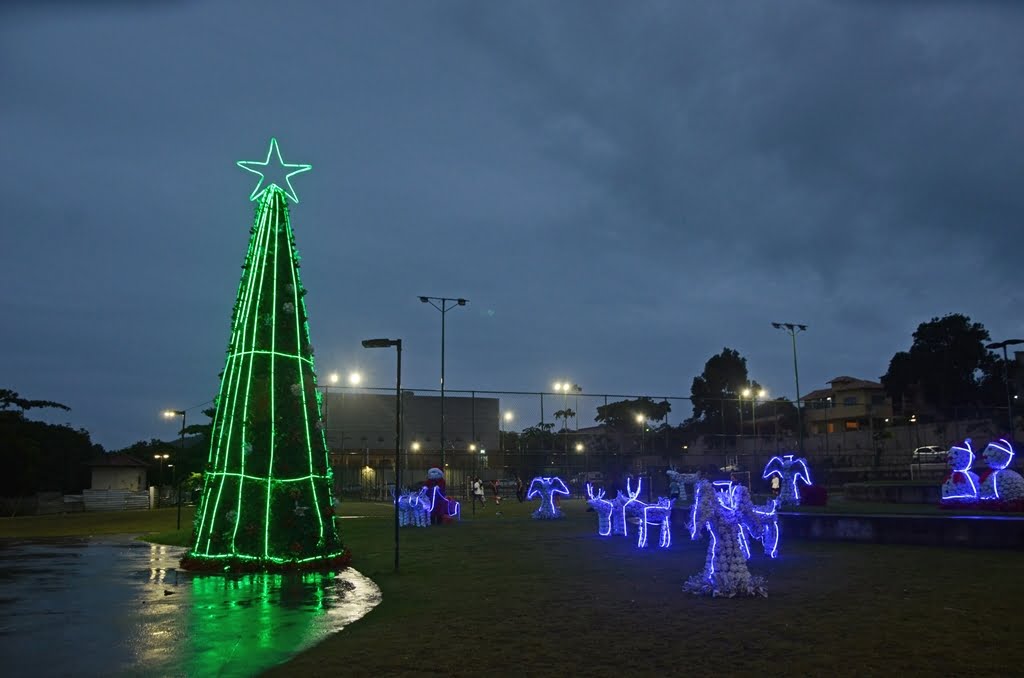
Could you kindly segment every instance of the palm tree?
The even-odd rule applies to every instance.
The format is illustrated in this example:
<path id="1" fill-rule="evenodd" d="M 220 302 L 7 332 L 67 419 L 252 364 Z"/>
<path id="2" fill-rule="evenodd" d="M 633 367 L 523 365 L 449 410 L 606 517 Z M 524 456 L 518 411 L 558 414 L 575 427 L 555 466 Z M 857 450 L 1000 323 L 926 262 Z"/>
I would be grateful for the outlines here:
<path id="1" fill-rule="evenodd" d="M 554 413 L 554 418 L 563 420 L 563 431 L 565 435 L 565 452 L 568 453 L 568 437 L 569 433 L 568 420 L 576 416 L 576 414 L 571 408 L 564 408 L 566 409 L 559 410 Z"/>

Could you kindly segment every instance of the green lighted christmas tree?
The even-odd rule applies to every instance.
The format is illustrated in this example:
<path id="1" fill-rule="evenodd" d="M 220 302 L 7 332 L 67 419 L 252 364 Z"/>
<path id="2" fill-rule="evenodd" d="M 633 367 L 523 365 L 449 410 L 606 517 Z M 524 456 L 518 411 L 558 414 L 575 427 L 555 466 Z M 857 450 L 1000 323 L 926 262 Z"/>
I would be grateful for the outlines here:
<path id="1" fill-rule="evenodd" d="M 350 560 L 335 527 L 331 491 L 332 479 L 321 417 L 321 394 L 317 391 L 313 355 L 296 250 L 287 201 L 298 202 L 289 178 L 312 167 L 283 163 L 276 140 L 272 138 L 266 162 L 242 161 L 238 165 L 261 176 L 250 198 L 258 204 L 232 318 L 232 329 L 211 432 L 211 444 L 202 494 L 194 525 L 193 545 L 181 563 L 187 569 L 242 571 L 297 569 L 337 569 Z M 285 188 L 267 180 L 268 170 L 283 170 Z"/>

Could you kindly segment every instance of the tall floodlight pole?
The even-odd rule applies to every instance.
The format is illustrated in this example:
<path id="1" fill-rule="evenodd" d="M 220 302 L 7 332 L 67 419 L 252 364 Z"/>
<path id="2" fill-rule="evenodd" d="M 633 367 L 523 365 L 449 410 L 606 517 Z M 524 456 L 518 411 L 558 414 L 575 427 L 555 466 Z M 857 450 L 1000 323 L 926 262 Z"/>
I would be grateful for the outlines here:
<path id="1" fill-rule="evenodd" d="M 804 434 L 802 422 L 801 402 L 797 361 L 796 334 L 807 330 L 807 326 L 802 324 L 771 322 L 774 328 L 783 330 L 790 334 L 792 341 L 793 352 L 794 370 L 796 389 L 796 401 L 798 421 L 799 437 L 799 451 L 803 456 L 804 450 Z"/>
<path id="2" fill-rule="evenodd" d="M 1015 430 L 1012 403 L 1013 398 L 1011 394 L 1011 389 L 1009 380 L 1007 347 L 1014 345 L 1024 344 L 1024 340 L 1016 339 L 1005 340 L 1005 341 L 987 344 L 986 348 L 991 350 L 1002 349 L 1004 360 L 1003 366 L 1004 370 L 1004 381 L 1006 390 L 1010 441 L 1014 443 L 1015 435 Z"/>
<path id="3" fill-rule="evenodd" d="M 184 450 L 184 441 L 186 418 L 186 410 L 168 410 L 164 412 L 165 419 L 177 416 L 181 416 L 180 445 L 179 457 L 176 461 L 174 473 L 172 479 L 172 483 L 177 489 L 177 506 L 176 529 L 181 530 L 181 496 L 180 485 L 177 481 L 178 473 L 178 469 L 181 464 Z"/>
<path id="4" fill-rule="evenodd" d="M 402 339 L 393 339 L 379 338 L 361 341 L 364 348 L 389 348 L 393 346 L 397 348 L 396 391 L 395 455 L 394 465 L 395 471 L 394 516 L 394 568 L 397 573 L 399 569 L 399 505 L 398 501 L 400 490 L 400 467 L 402 440 L 402 414 L 401 367 Z"/>
<path id="5" fill-rule="evenodd" d="M 441 312 L 442 323 L 441 340 L 441 405 L 440 428 L 441 458 L 441 469 L 445 468 L 446 443 L 445 430 L 446 426 L 445 413 L 445 317 L 447 312 L 457 306 L 467 306 L 468 300 L 461 298 L 451 298 L 424 296 L 420 296 L 419 300 L 423 303 L 428 303 Z"/>

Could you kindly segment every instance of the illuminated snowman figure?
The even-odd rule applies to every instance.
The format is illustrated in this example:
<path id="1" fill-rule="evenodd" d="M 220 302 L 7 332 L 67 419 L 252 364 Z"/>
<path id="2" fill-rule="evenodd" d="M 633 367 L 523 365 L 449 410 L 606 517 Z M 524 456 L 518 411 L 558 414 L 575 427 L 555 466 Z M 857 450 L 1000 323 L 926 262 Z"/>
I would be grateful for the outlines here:
<path id="1" fill-rule="evenodd" d="M 971 469 L 975 459 L 970 439 L 966 439 L 963 446 L 954 446 L 949 450 L 948 457 L 950 469 L 941 486 L 941 502 L 950 504 L 975 502 L 978 498 L 979 478 Z"/>
<path id="2" fill-rule="evenodd" d="M 986 501 L 1010 501 L 1024 499 L 1024 479 L 1018 473 L 1007 468 L 1012 461 L 1015 454 L 1010 443 L 1003 438 L 998 441 L 989 443 L 981 455 L 989 467 L 980 476 L 979 498 Z"/>

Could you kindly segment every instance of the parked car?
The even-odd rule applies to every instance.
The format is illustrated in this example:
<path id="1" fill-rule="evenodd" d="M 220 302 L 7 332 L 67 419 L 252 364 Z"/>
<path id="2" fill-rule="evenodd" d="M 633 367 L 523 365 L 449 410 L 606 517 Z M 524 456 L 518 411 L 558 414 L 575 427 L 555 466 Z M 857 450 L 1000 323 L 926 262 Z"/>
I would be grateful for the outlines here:
<path id="1" fill-rule="evenodd" d="M 916 448 L 912 454 L 912 463 L 946 463 L 948 456 L 948 450 L 938 446 L 931 445 Z"/>

